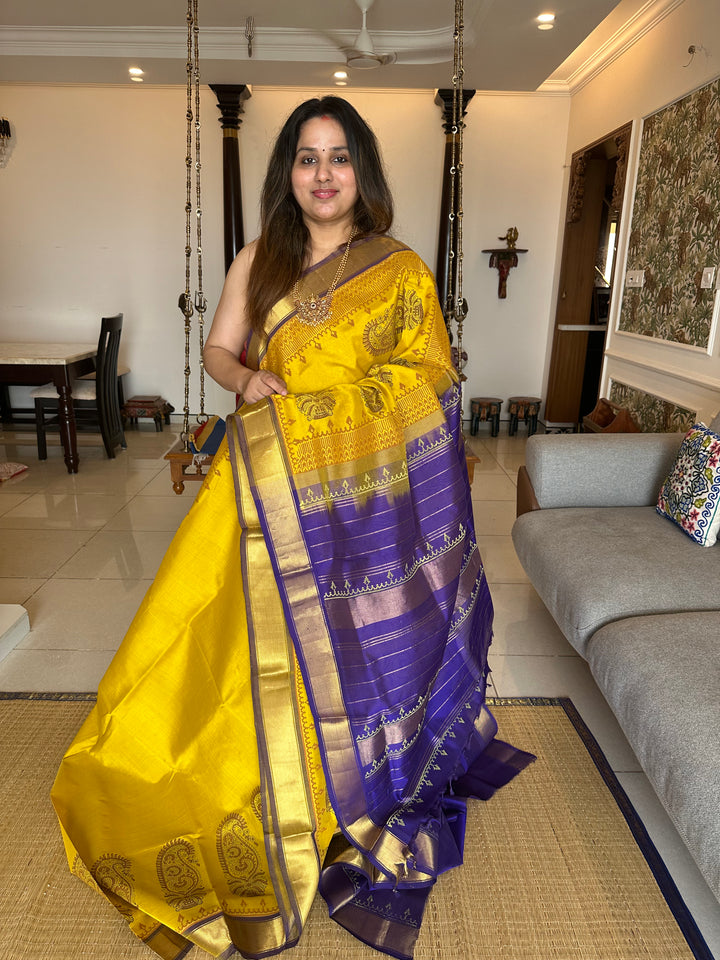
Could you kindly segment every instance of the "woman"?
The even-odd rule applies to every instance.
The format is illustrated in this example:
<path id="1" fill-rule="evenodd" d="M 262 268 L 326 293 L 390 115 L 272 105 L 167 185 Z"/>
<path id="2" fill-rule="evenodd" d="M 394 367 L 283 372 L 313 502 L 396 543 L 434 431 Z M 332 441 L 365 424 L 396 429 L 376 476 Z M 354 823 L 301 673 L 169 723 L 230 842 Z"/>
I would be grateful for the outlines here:
<path id="1" fill-rule="evenodd" d="M 348 103 L 329 96 L 297 107 L 278 136 L 262 196 L 262 235 L 239 254 L 227 276 L 205 352 L 206 369 L 220 384 L 244 397 L 239 412 L 228 419 L 227 439 L 98 692 L 98 703 L 64 759 L 53 793 L 72 870 L 99 887 L 162 958 L 177 958 L 194 942 L 215 956 L 262 957 L 296 944 L 318 886 L 336 920 L 362 940 L 396 957 L 411 957 L 428 892 L 439 873 L 461 862 L 466 795 L 487 798 L 532 758 L 494 739 L 496 727 L 484 704 L 492 610 L 475 539 L 460 428 L 460 394 L 432 276 L 417 255 L 387 235 L 393 208 L 372 132 Z"/>

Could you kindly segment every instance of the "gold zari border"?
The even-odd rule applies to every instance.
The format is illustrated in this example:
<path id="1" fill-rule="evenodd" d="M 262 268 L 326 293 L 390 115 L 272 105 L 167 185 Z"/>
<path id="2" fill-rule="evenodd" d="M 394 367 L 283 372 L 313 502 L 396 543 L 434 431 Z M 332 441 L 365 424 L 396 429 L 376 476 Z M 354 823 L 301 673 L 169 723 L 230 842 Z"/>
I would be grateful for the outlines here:
<path id="1" fill-rule="evenodd" d="M 317 826 L 307 773 L 303 739 L 303 721 L 295 691 L 296 684 L 294 651 L 288 632 L 282 604 L 251 491 L 250 481 L 240 449 L 239 423 L 253 418 L 252 413 L 228 419 L 228 437 L 231 449 L 243 530 L 243 563 L 253 664 L 253 695 L 261 762 L 262 806 L 270 873 L 282 918 L 261 923 L 262 935 L 255 931 L 252 947 L 247 941 L 252 924 L 239 924 L 243 948 L 255 953 L 276 950 L 296 942 L 317 890 L 320 865 L 315 839 Z M 268 452 L 266 446 L 255 451 L 263 462 Z"/>

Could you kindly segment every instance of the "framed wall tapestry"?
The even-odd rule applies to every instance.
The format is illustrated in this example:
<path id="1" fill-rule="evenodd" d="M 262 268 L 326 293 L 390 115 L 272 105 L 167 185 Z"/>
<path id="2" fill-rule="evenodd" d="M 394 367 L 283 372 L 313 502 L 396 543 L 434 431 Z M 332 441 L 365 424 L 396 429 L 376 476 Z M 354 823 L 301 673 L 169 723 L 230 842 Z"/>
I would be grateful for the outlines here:
<path id="1" fill-rule="evenodd" d="M 643 432 L 683 432 L 689 429 L 696 420 L 697 412 L 673 403 L 655 395 L 612 379 L 610 383 L 609 400 L 628 410 Z"/>
<path id="2" fill-rule="evenodd" d="M 626 270 L 644 270 L 644 286 L 634 288 L 625 286 L 617 328 L 618 332 L 647 337 L 712 353 L 720 312 L 720 295 L 717 291 L 717 271 L 711 288 L 702 288 L 703 269 L 720 266 L 720 83 L 718 79 L 646 118 L 643 126 Z"/>

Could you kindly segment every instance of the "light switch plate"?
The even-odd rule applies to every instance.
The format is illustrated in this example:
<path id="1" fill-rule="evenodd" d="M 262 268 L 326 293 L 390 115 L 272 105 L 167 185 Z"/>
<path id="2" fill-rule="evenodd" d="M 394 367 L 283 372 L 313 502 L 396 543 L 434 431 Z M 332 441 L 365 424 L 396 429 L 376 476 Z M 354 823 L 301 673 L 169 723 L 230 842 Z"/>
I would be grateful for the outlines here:
<path id="1" fill-rule="evenodd" d="M 644 286 L 644 270 L 630 270 L 626 272 L 625 281 L 625 286 L 628 288 L 640 288 Z"/>
<path id="2" fill-rule="evenodd" d="M 702 272 L 701 285 L 700 283 L 701 289 L 711 289 L 714 281 L 716 267 L 705 267 Z"/>

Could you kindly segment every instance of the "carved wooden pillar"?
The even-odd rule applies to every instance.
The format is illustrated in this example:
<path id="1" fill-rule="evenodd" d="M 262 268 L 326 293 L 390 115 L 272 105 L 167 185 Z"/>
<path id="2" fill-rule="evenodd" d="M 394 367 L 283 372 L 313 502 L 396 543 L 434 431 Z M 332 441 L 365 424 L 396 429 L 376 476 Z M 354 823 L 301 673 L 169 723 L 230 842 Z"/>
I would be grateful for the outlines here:
<path id="1" fill-rule="evenodd" d="M 627 171 L 627 166 L 631 127 L 627 126 L 620 131 L 614 138 L 618 150 L 617 157 L 617 162 L 611 204 L 611 209 L 620 215 L 622 208 L 624 196 Z"/>
<path id="2" fill-rule="evenodd" d="M 244 245 L 244 238 L 238 136 L 238 132 L 241 121 L 239 116 L 244 112 L 243 102 L 251 97 L 251 92 L 246 85 L 229 85 L 211 84 L 210 87 L 216 95 L 221 116 L 219 120 L 223 133 L 223 189 L 225 270 L 228 270 L 235 256 Z"/>
<path id="3" fill-rule="evenodd" d="M 452 279 L 452 289 L 454 289 L 454 270 L 451 279 L 449 275 L 450 251 L 450 223 L 449 218 L 451 211 L 451 188 L 453 104 L 453 89 L 439 89 L 436 93 L 435 101 L 443 110 L 443 128 L 445 132 L 445 151 L 444 155 L 440 221 L 439 225 L 436 276 L 440 301 L 445 310 L 448 287 L 448 280 Z M 474 95 L 476 91 L 463 89 L 462 94 L 462 116 L 466 114 L 467 106 Z"/>
<path id="4" fill-rule="evenodd" d="M 571 162 L 571 166 L 566 218 L 566 223 L 576 223 L 581 220 L 583 212 L 586 170 L 591 155 L 590 151 L 574 153 Z"/>

